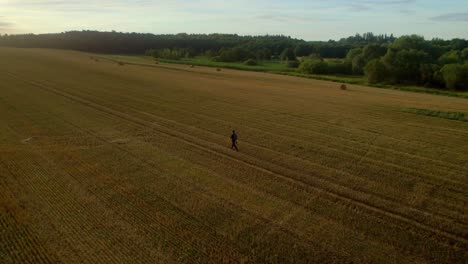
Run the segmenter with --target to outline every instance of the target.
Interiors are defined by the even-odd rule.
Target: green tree
[[[463,80],[461,84],[462,91],[463,90],[468,90],[468,62],[464,62],[466,63],[462,66],[463,78]]]
[[[245,61],[244,64],[249,66],[253,66],[258,65],[257,61],[253,59],[249,59]]]
[[[466,48],[461,52],[461,56],[464,61],[468,61],[468,48]]]
[[[299,69],[299,71],[303,73],[310,74],[324,74],[328,73],[328,67],[327,63],[322,60],[324,59],[306,59],[300,64]]]
[[[399,50],[389,49],[386,55],[382,58],[382,62],[384,63],[388,71],[388,79],[392,82],[400,83],[403,82],[419,82],[420,72],[420,65],[427,63],[431,60],[430,59],[429,55],[423,51],[416,50],[412,49],[408,50]]]
[[[458,63],[462,61],[462,54],[461,52],[456,50],[453,50],[443,54],[438,60],[441,64],[451,64]]]
[[[438,86],[443,85],[443,83],[442,78],[438,77],[438,72],[440,72],[440,68],[441,67],[436,64],[421,64],[419,69],[420,75],[419,79],[420,79],[421,84],[423,84],[426,86],[434,86],[434,85]]]
[[[256,56],[257,60],[271,60],[272,54],[270,50],[265,48],[260,50],[259,49],[256,53]]]
[[[463,66],[458,64],[448,64],[443,67],[442,66],[441,72],[447,89],[455,90],[458,87],[464,82],[464,77]]]
[[[428,45],[424,38],[424,37],[416,35],[406,35],[408,36],[403,36],[397,39],[390,47],[394,49],[401,50],[408,50],[412,49],[417,50],[426,50],[428,49]]]
[[[351,64],[346,61],[347,60],[337,59],[328,59],[327,62],[328,74],[350,74],[352,73]]]
[[[364,54],[361,54],[354,57],[351,64],[352,66],[352,73],[354,74],[358,74],[360,75],[364,73],[364,68],[366,64],[366,61],[363,55]]]
[[[354,48],[350,50],[349,51],[346,56],[346,60],[350,63],[352,63],[353,59],[357,56],[362,54],[363,51],[362,48]]]
[[[386,68],[384,64],[380,59],[374,59],[367,63],[364,69],[365,74],[369,83],[376,83],[381,82],[385,80],[386,72]]]
[[[226,48],[221,49],[220,54],[218,60],[224,62],[235,62],[244,61],[248,59],[255,59],[255,55],[253,53],[246,49],[241,47],[236,47],[232,48]]]
[[[300,61],[296,60],[292,60],[287,62],[287,66],[291,68],[298,68],[300,64]]]
[[[296,57],[302,57],[310,55],[313,51],[313,49],[312,45],[305,43],[300,43],[295,47],[294,52]]]
[[[288,48],[284,49],[280,56],[280,59],[284,61],[295,60],[296,60],[296,56],[293,49],[291,48]]]
[[[366,63],[371,61],[371,60],[379,58],[385,55],[387,50],[385,47],[378,44],[369,44],[365,46],[362,52],[362,55]]]

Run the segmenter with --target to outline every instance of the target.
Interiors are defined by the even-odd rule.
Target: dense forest
[[[210,57],[213,61],[230,62],[243,62],[249,65],[254,65],[266,60],[277,60],[305,74],[365,75],[369,83],[411,84],[455,90],[466,90],[468,86],[468,40],[462,39],[445,40],[441,39],[425,40],[422,36],[413,35],[396,38],[392,35],[359,34],[336,41],[307,41],[284,36],[241,36],[233,34],[184,34],[162,35],[131,33],[84,31],[74,31],[55,34],[0,35],[0,46],[70,49],[90,52],[120,54],[145,54],[156,57],[174,60],[199,56]]]

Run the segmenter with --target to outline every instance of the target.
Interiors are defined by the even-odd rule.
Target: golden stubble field
[[[150,67],[120,65],[104,59],[92,60],[90,54],[66,51],[0,48],[0,262],[130,263],[218,263],[239,262],[298,263],[323,262],[464,263],[468,258],[468,224],[467,213],[468,191],[468,123],[407,113],[401,109],[416,108],[468,112],[468,100],[348,85],[348,91],[339,90],[339,84],[270,74],[161,64]],[[232,128],[238,131],[240,152],[231,151],[229,138]]]

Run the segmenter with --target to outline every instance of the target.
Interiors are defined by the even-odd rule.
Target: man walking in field
[[[231,138],[232,144],[231,149],[236,149],[234,150],[239,151],[237,145],[236,146],[237,142],[237,138],[238,138],[236,133],[234,129],[232,132]]]

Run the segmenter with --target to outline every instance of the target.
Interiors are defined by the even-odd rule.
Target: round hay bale
[[[194,65],[190,65],[190,68],[194,68],[195,66]]]
[[[219,68],[215,69],[219,72],[221,71],[221,68]]]
[[[347,90],[347,85],[343,84],[342,84],[340,88],[342,89],[340,90]]]

